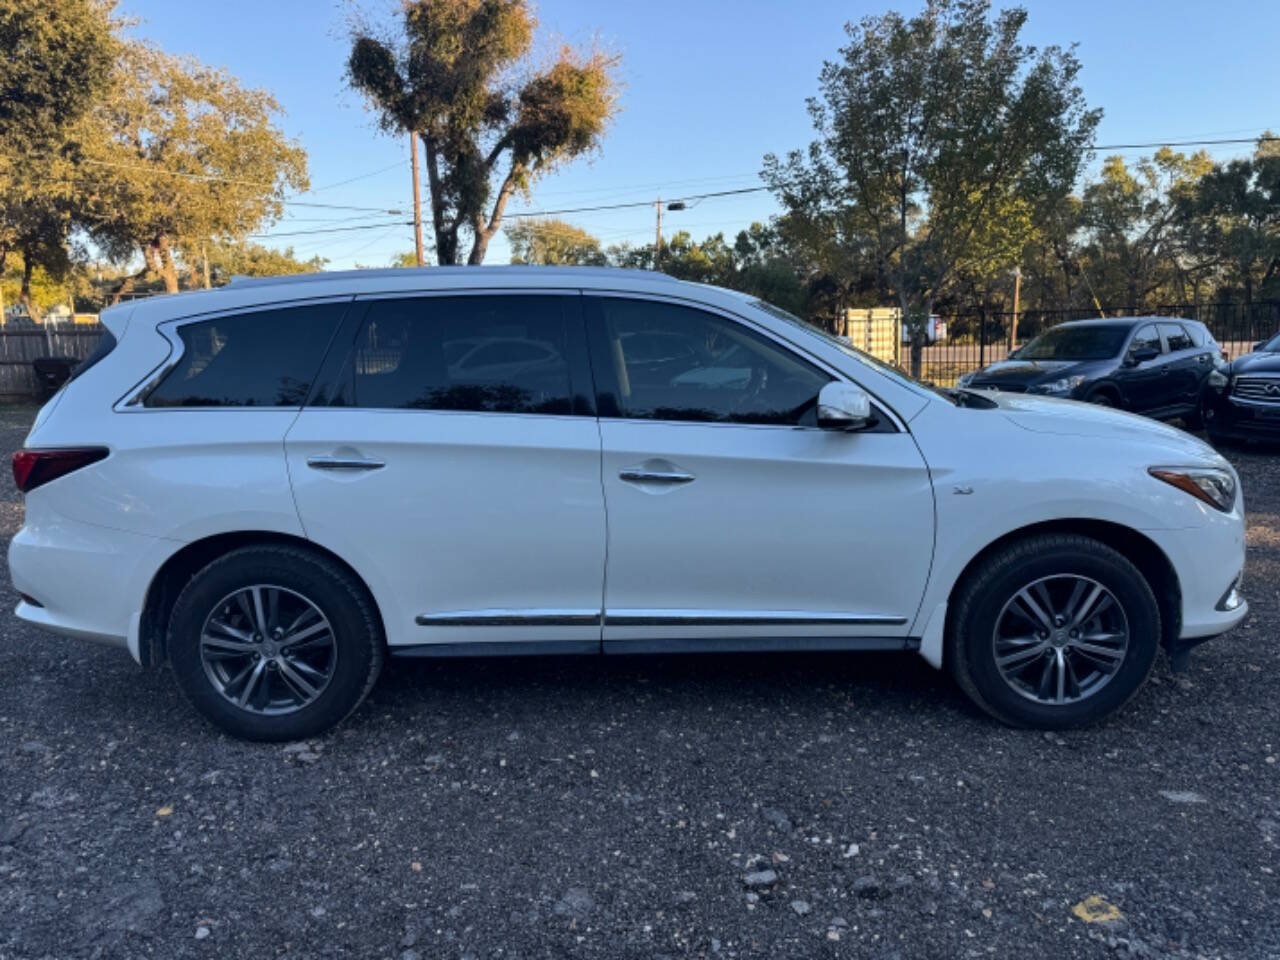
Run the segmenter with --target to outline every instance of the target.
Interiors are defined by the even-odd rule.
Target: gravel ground
[[[248,745],[218,735],[182,701],[167,671],[141,672],[123,653],[37,633],[3,613],[0,622],[0,960],[52,957],[604,957],[1280,957],[1280,726],[1274,679],[1280,669],[1280,453],[1234,452],[1249,503],[1249,619],[1230,636],[1201,648],[1187,673],[1173,677],[1163,663],[1131,707],[1105,727],[1058,736],[1002,729],[978,714],[948,681],[913,656],[852,655],[392,663],[364,708],[333,736],[291,747]],[[0,449],[20,446],[31,411],[0,412]],[[22,508],[5,470],[0,502],[4,538],[18,529]]]

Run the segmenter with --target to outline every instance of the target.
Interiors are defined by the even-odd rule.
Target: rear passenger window
[[[370,302],[342,379],[343,387],[334,403],[369,408],[471,411],[505,413],[571,414],[573,410],[567,340],[568,332],[565,298],[559,296],[499,295],[378,300]]]
[[[348,304],[341,302],[249,312],[186,324],[177,328],[184,347],[177,364],[143,402],[146,407],[301,407],[334,332]]]
[[[1143,349],[1153,349],[1158,353],[1163,352],[1160,338],[1155,326],[1151,324],[1146,324],[1135,333],[1129,347],[1129,352],[1134,353]]]
[[[1186,349],[1191,349],[1195,347],[1195,343],[1180,324],[1172,323],[1160,323],[1160,329],[1165,337],[1170,352],[1175,352]]]

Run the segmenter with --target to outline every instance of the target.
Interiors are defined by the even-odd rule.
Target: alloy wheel
[[[1003,681],[1020,695],[1038,703],[1052,706],[1074,703],[1092,696],[1109,683],[1124,661],[1129,648],[1130,634],[1127,615],[1115,595],[1104,585],[1086,576],[1067,574],[1041,578],[1025,585],[1010,597],[997,617],[993,634],[995,662]]]
[[[315,701],[327,688],[337,663],[337,643],[331,624],[316,604],[301,594],[277,585],[256,584],[236,590],[219,601],[205,619],[200,638],[200,657],[206,677],[223,697],[239,708],[255,714],[278,715],[292,713]]]

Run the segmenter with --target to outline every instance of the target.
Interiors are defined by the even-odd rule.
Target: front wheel
[[[214,561],[196,574],[179,595],[169,622],[168,653],[179,687],[202,714],[229,734],[250,740],[279,741],[307,738],[331,728],[356,709],[372,687],[382,666],[385,640],[368,591],[345,570],[322,555],[290,546],[265,545],[238,549]]]
[[[992,554],[966,579],[957,597],[947,651],[949,666],[961,687],[983,709],[1009,725],[1057,729],[1097,723],[1126,705],[1152,670],[1159,643],[1160,615],[1155,596],[1140,572],[1121,554],[1098,541],[1075,535],[1044,535],[1021,540]]]

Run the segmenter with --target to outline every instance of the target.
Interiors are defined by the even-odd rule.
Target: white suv
[[[13,467],[27,518],[8,555],[22,619],[50,630],[123,647],[144,666],[170,663],[181,687],[201,713],[237,736],[270,740],[311,736],[346,717],[371,688],[386,657],[793,650],[913,650],[952,673],[978,705],[1005,722],[1057,728],[1094,721],[1120,708],[1143,683],[1162,644],[1174,656],[1242,620],[1243,507],[1235,471],[1207,445],[1173,427],[1088,405],[1028,396],[929,389],[762,302],[728,291],[629,270],[519,267],[368,271],[235,281],[222,290],[162,297],[106,310],[103,344],[40,414]]]

